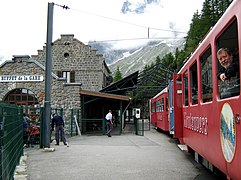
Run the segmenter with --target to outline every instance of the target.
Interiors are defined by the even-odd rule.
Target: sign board
[[[136,118],[139,119],[140,117],[140,108],[133,108],[133,116],[134,114]]]
[[[0,82],[39,82],[44,80],[44,77],[41,75],[1,75],[0,78]]]

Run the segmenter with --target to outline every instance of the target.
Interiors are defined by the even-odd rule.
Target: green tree
[[[122,74],[119,68],[119,66],[118,66],[115,72],[114,77],[114,82],[116,82],[122,79]]]
[[[229,6],[233,0],[205,0],[201,13],[198,12],[198,11],[194,13],[188,34],[186,38],[186,43],[184,48],[182,51],[176,52],[175,57],[177,69],[178,69],[182,66],[185,61],[197,47],[202,40],[208,32],[216,23],[220,18]]]
[[[216,23],[220,18],[226,10],[233,0],[204,0],[203,7],[201,12],[196,11],[193,16],[188,33],[186,39],[185,47],[181,50],[177,49],[174,53],[169,53],[164,56],[161,60],[159,56],[155,59],[157,61],[145,66],[144,70],[139,74],[138,79],[138,84],[136,90],[132,91],[131,95],[133,100],[133,104],[137,107],[144,107],[148,98],[148,100],[159,92],[165,87],[166,87],[168,82],[172,77],[172,72],[177,72],[183,65],[198,46],[199,44],[208,32]]]
[[[175,62],[175,58],[173,54],[171,53],[169,53],[165,55],[162,60],[162,63],[171,68],[175,68],[176,64]]]

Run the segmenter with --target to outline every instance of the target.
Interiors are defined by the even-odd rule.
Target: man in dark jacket
[[[226,80],[230,80],[231,77],[233,77],[237,76],[238,70],[239,72],[237,61],[236,63],[233,59],[233,56],[229,49],[225,48],[220,48],[218,52],[217,53],[217,57],[221,65],[221,68],[220,68],[217,76],[219,80],[225,81]]]
[[[62,117],[56,114],[53,114],[52,123],[52,131],[54,131],[54,124],[55,126],[55,132],[56,144],[54,145],[59,145],[59,136],[61,132],[61,134],[62,140],[65,146],[66,145],[68,148],[68,144],[66,140],[64,129],[64,122]]]
[[[217,57],[219,61],[221,66],[218,72],[217,77],[219,81],[219,86],[220,98],[225,98],[237,95],[239,94],[239,65],[237,60],[235,59],[234,59],[233,55],[229,49],[225,48],[220,48],[217,53]]]

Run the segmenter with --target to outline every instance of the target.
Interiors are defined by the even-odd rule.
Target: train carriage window
[[[152,112],[155,112],[156,108],[156,103],[154,102],[153,101],[151,105],[152,109]]]
[[[187,106],[188,106],[189,102],[188,104],[188,75],[187,70],[184,74],[184,105]]]
[[[200,58],[201,66],[201,73],[202,91],[202,100],[204,103],[207,102],[212,101],[213,98],[212,93],[213,95],[212,80],[212,59],[211,48],[208,48],[203,54]]]
[[[218,71],[217,74],[218,85],[219,95],[220,99],[236,96],[240,94],[240,89],[239,60],[238,33],[237,19],[236,18],[231,21],[231,22],[224,30],[221,34],[216,40],[217,62],[218,68],[217,66]]]
[[[161,101],[160,112],[164,112],[164,98],[162,96]]]
[[[168,98],[167,96],[165,102],[166,100],[166,111],[168,111],[169,106],[168,102]]]
[[[195,62],[190,68],[190,78],[191,88],[192,104],[197,104],[198,100],[198,85],[197,81],[198,83],[197,78],[197,62]]]
[[[159,99],[156,103],[156,112],[160,112],[160,101]]]

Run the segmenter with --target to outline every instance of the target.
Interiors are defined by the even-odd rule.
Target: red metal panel
[[[157,115],[157,127],[162,130],[165,131],[169,131],[169,125],[168,116],[168,112],[166,110],[166,98],[168,97],[168,93],[167,92],[163,92],[163,93],[159,95],[156,99],[156,101],[161,100],[163,97],[164,101],[164,108],[162,112],[158,112],[156,113]]]
[[[156,127],[157,125],[157,121],[156,112],[152,112],[152,106],[154,106],[156,105],[152,103],[155,103],[155,98],[151,98],[150,101],[150,107],[149,105],[150,109],[150,120],[152,125]],[[155,109],[157,108],[155,107],[154,107]]]
[[[179,138],[180,141],[182,141],[183,135],[183,127],[182,110],[182,84],[178,83],[181,79],[181,75],[175,74],[173,76],[173,98],[174,116],[174,136],[175,138]]]
[[[217,70],[216,47],[215,40],[219,34],[223,32],[224,27],[228,26],[233,18],[237,16],[238,32],[240,33],[241,25],[241,10],[240,12],[241,4],[241,0],[235,0],[230,7],[225,13],[224,15],[212,29],[182,68],[179,73],[181,75],[192,65],[194,61],[199,60],[200,55],[204,52],[207,47],[211,46],[212,50],[213,70],[212,68],[213,80],[213,101],[202,103],[202,99],[199,99],[198,104],[183,106],[181,113],[182,117],[175,117],[175,135],[180,138],[183,134],[183,139],[186,145],[191,148],[216,167],[232,179],[240,179],[241,175],[241,124],[239,121],[241,114],[241,110],[240,106],[241,102],[240,96],[223,99],[219,100],[218,89],[218,85],[216,77]],[[238,41],[239,51],[241,47],[240,34],[238,36]],[[198,97],[200,98],[202,89],[199,86],[199,93]],[[179,127],[183,126],[183,132],[178,130],[177,126]],[[241,63],[239,63],[239,69],[241,70]],[[239,62],[241,59],[239,52]],[[190,92],[189,94],[189,101],[190,99]],[[189,89],[190,87],[190,81],[189,83]],[[178,97],[174,97],[175,100]],[[181,121],[177,120],[180,118]],[[200,69],[198,69],[199,73]]]
[[[241,137],[241,125],[239,120],[240,120],[241,111],[240,106],[240,98],[236,99],[238,100],[231,100],[228,102],[224,102],[222,107],[227,106],[229,106],[231,113],[234,116],[229,117],[228,121],[229,125],[232,125],[232,130],[228,132],[229,137],[228,135],[224,140],[223,134],[224,136],[224,130],[223,132],[221,126],[222,128],[223,124],[220,116],[220,138],[222,150],[223,155],[227,162],[227,174],[233,179],[240,179],[241,177]],[[222,112],[221,110],[222,116],[224,113],[224,108],[222,108]]]

